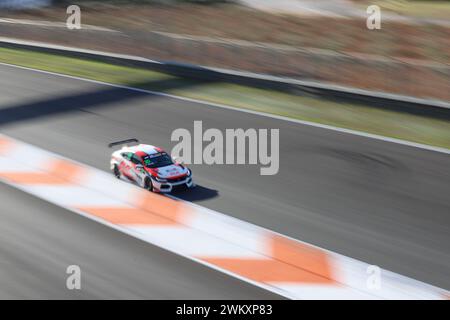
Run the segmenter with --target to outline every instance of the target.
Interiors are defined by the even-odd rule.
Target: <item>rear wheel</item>
[[[146,189],[150,191],[153,191],[153,187],[151,179],[147,177],[145,180],[144,187]]]
[[[114,165],[114,167],[113,172],[115,177],[119,179],[120,179],[121,175],[120,171],[117,165]]]

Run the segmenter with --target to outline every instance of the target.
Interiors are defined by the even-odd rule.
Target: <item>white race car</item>
[[[124,144],[131,143],[138,143],[138,139],[129,139],[127,140],[114,142],[109,144],[109,148],[119,145],[124,145],[121,149],[112,153],[111,162],[111,169],[117,178],[125,178],[148,190],[155,192],[170,192],[179,189],[191,188],[195,186],[192,176],[192,171],[183,165],[173,160],[170,155],[160,148],[150,145],[140,144],[133,146],[128,146]]]

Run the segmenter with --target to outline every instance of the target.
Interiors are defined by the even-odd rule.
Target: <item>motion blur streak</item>
[[[110,150],[106,146],[108,142],[130,136],[169,149],[170,134],[174,129],[185,127],[195,120],[202,120],[205,126],[219,129],[239,127],[280,128],[280,173],[270,178],[261,177],[255,169],[247,166],[193,166],[199,187],[191,192],[176,194],[187,201],[200,202],[203,206],[307,242],[446,289],[450,288],[448,273],[450,268],[448,214],[448,190],[450,183],[448,168],[448,155],[326,130],[230,110],[211,108],[206,105],[146,94],[5,66],[0,66],[0,125],[3,133],[18,139],[102,170],[108,170]],[[71,198],[55,197],[61,204],[87,208],[111,205],[111,198],[91,197],[84,192],[83,203],[71,203]],[[17,234],[21,230],[33,226],[46,212],[38,211],[30,221],[25,214],[19,225],[5,224],[9,233]],[[307,286],[279,282],[275,284],[300,296],[303,290],[321,295],[320,286],[308,291]],[[59,219],[58,228],[65,230],[48,246],[49,250],[66,241],[67,225]],[[9,253],[15,262],[24,257],[27,251],[23,246]],[[219,264],[232,263],[227,257],[207,256],[203,259]],[[75,233],[83,233],[84,223],[75,223],[65,215]],[[161,290],[169,290],[171,276],[165,273]],[[264,294],[260,291],[255,292],[246,287],[242,295],[259,297]],[[98,234],[117,244],[110,232],[103,229]],[[43,158],[33,161],[33,166],[16,165],[24,171],[43,162]],[[218,286],[225,284],[206,271],[202,271]],[[171,290],[171,297],[185,297],[187,291],[180,287],[178,295]],[[194,219],[198,230],[207,219]],[[28,199],[27,194],[17,194],[10,199]],[[46,195],[53,195],[54,188],[46,186]],[[209,297],[207,291],[200,291],[196,296]],[[16,282],[19,287],[25,280],[16,276]],[[159,254],[153,258],[155,263],[164,258]],[[120,196],[116,193],[114,200],[123,203]],[[159,232],[169,232],[163,224]],[[99,250],[90,248],[106,260]],[[31,264],[31,272],[40,267]],[[252,247],[260,251],[257,241]],[[266,275],[256,275],[254,279],[261,279]],[[118,234],[117,238],[132,245]],[[83,260],[87,263],[95,258],[90,257]],[[20,161],[26,161],[27,157],[24,153]],[[47,287],[60,286],[48,282]],[[191,275],[199,277],[198,272],[192,271]],[[102,190],[108,190],[108,185],[102,185]],[[12,200],[3,202],[10,207]],[[245,276],[245,270],[236,270]],[[191,254],[197,256],[193,246]],[[47,256],[43,252],[40,261]],[[130,274],[136,269],[130,267]]]
[[[119,230],[150,243],[199,262],[206,262],[220,270],[287,297],[298,299],[443,299],[448,295],[447,291],[383,270],[381,274],[383,285],[373,290],[367,284],[367,272],[369,265],[303,243],[297,242],[272,232],[182,201],[171,199],[139,189],[131,184],[125,184],[98,170],[68,161],[57,156],[21,143],[6,140],[12,149],[19,147],[27,156],[25,163],[13,156],[14,152],[1,152],[0,179],[24,191],[103,223],[112,223]],[[13,162],[29,167],[39,159],[43,166],[35,166],[33,171],[17,172],[11,174],[8,163]],[[85,171],[85,177],[73,177],[80,171]],[[83,209],[86,202],[90,203],[93,210]],[[34,178],[28,180],[22,178],[28,175]]]

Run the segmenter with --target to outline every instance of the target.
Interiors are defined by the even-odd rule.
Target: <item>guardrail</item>
[[[39,52],[58,54],[76,58],[81,58],[110,63],[118,65],[144,68],[181,77],[205,81],[219,81],[230,82],[254,87],[267,88],[303,95],[313,96],[350,103],[358,103],[393,110],[427,116],[450,119],[450,103],[445,101],[416,98],[402,95],[379,92],[347,87],[324,83],[245,72],[172,62],[158,61],[136,56],[97,51],[30,41],[0,37],[0,47],[31,50]]]

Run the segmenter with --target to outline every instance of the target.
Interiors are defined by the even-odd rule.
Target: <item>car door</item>
[[[143,185],[144,177],[143,170],[143,162],[141,158],[137,155],[136,154],[132,154],[131,159],[131,170],[130,175],[131,173],[132,178],[137,184],[142,185]]]

